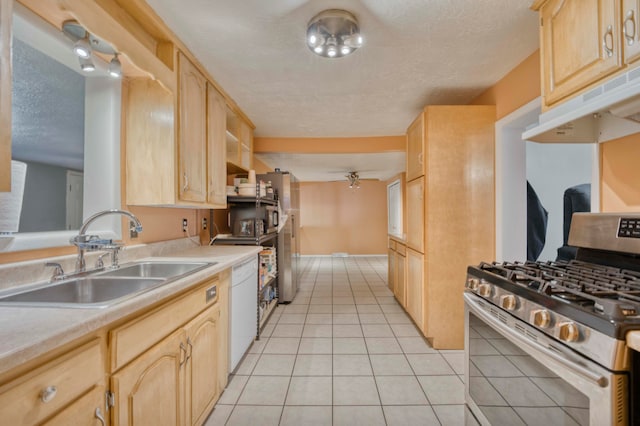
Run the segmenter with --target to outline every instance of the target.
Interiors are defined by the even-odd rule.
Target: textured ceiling
[[[257,136],[284,137],[332,137],[400,135],[423,106],[429,104],[465,104],[493,84],[538,48],[537,15],[528,9],[531,0],[274,0],[146,0],[151,5],[255,123]],[[350,10],[358,18],[366,44],[349,57],[332,60],[315,56],[305,45],[306,24],[315,14],[330,7]]]

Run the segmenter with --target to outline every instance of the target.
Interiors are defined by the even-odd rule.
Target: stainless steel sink
[[[102,277],[131,277],[154,278],[171,278],[186,275],[206,267],[214,265],[216,263],[194,262],[173,262],[151,261],[146,261],[123,266],[117,269],[98,274]]]
[[[78,307],[89,306],[101,307],[119,300],[123,297],[136,294],[163,284],[165,280],[161,278],[134,278],[130,277],[120,278],[92,276],[79,278],[63,282],[0,298],[0,303],[6,303],[26,305],[45,304],[51,307],[73,305]]]
[[[32,286],[19,292],[12,292],[4,296],[0,296],[0,305],[11,306],[68,307],[82,308],[87,307],[102,308],[133,297],[144,292],[179,279],[215,264],[203,262],[177,262],[145,261],[125,265],[116,270],[83,273],[82,277],[76,277],[63,281],[36,286]]]

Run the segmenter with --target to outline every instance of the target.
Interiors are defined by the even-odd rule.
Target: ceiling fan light
[[[344,57],[344,55],[348,55],[351,51],[350,47],[345,45],[343,45],[340,50],[341,53]]]
[[[329,46],[327,49],[327,55],[332,58],[336,56],[338,51],[337,52],[337,48],[334,46]]]
[[[322,54],[324,49],[323,48],[323,47],[319,45],[314,48],[314,52],[318,54]]]

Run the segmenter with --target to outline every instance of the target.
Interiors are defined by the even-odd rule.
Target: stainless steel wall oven
[[[573,219],[569,243],[578,248],[577,259],[569,262],[492,262],[469,267],[464,297],[465,307],[465,397],[471,411],[483,425],[623,425],[640,423],[639,354],[628,348],[625,339],[627,333],[640,329],[640,215],[576,214]]]

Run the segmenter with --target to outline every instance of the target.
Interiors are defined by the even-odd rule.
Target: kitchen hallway
[[[463,351],[434,350],[425,341],[387,287],[387,256],[371,256],[367,257],[301,257],[301,279],[300,290],[291,305],[280,305],[266,324],[261,339],[254,343],[234,374],[207,422],[207,426],[236,425],[465,425],[465,416],[463,374]]]

